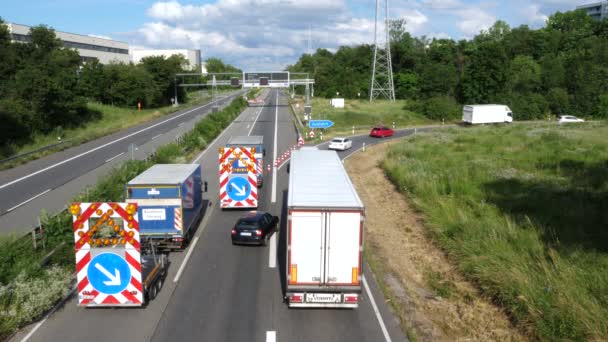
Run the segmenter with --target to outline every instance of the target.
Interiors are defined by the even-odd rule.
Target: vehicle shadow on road
[[[288,214],[287,205],[287,201],[288,191],[284,190],[282,193],[282,205],[280,217],[280,222],[278,239],[277,248],[277,255],[279,272],[278,272],[280,280],[282,293],[284,298],[286,291],[286,265],[287,235]]]

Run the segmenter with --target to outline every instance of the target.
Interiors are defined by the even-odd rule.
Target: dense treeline
[[[181,87],[175,87],[176,73],[184,72],[188,62],[181,56],[174,55],[168,58],[157,56],[144,58],[138,65],[117,63],[102,64],[97,61],[82,63],[76,50],[65,48],[52,29],[41,25],[32,28],[30,32],[32,40],[29,44],[11,42],[8,28],[0,18],[0,156],[10,155],[12,146],[19,145],[27,142],[36,134],[45,134],[64,128],[73,127],[100,117],[101,113],[95,112],[87,108],[87,102],[98,102],[109,105],[136,108],[139,102],[145,108],[153,108],[170,105],[176,91],[179,103],[184,103],[187,99],[185,89]],[[231,72],[239,70],[215,57],[208,60],[212,72]]]
[[[593,20],[581,10],[562,13],[558,12],[549,18],[546,27],[536,30],[523,26],[511,29],[505,22],[498,21],[490,29],[479,34],[471,40],[432,39],[412,37],[405,29],[405,20],[391,21],[391,50],[396,98],[409,99],[410,106],[432,118],[458,118],[462,104],[485,103],[505,103],[513,109],[516,119],[537,119],[564,113],[601,118],[608,118],[608,19],[601,22]],[[303,55],[295,65],[288,67],[290,71],[309,72],[314,76],[316,84],[315,89],[317,96],[333,97],[338,92],[347,98],[368,97],[373,46],[361,45],[352,47],[341,47],[334,53],[319,48],[314,55]]]

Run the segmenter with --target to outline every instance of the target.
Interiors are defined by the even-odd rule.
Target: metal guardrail
[[[61,145],[66,143],[70,141],[72,139],[68,139],[60,142],[42,147],[35,150],[20,154],[16,155],[0,160],[0,164],[2,164],[6,162],[24,157],[29,155],[47,150]]]

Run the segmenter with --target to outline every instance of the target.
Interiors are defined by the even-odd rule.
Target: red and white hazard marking
[[[69,207],[73,217],[74,236],[75,242],[78,302],[82,306],[141,306],[143,302],[143,293],[141,269],[141,252],[137,209],[137,205],[133,203],[74,203]],[[131,274],[131,278],[125,289],[118,293],[112,294],[103,293],[93,287],[87,274],[90,262],[97,255],[102,254],[104,249],[118,255],[123,255]],[[97,232],[103,225],[114,231],[114,237],[97,237]],[[97,219],[95,224],[90,226],[89,219]]]
[[[182,216],[182,210],[179,208],[174,208],[174,228],[179,231],[181,231],[183,230],[182,221],[183,223]]]
[[[258,205],[257,181],[258,169],[262,165],[257,162],[252,148],[240,147],[232,147],[228,148],[220,148],[219,159],[219,178],[220,204],[221,208],[256,208]],[[240,201],[236,201],[230,198],[227,191],[227,186],[231,176],[237,174],[245,175],[250,186],[250,195],[245,199]],[[238,172],[243,170],[246,170],[246,173]],[[233,170],[236,166],[239,170]]]

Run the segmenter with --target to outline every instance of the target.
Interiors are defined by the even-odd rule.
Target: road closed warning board
[[[221,208],[257,208],[258,204],[257,180],[258,168],[262,166],[258,164],[255,156],[256,150],[252,147],[223,147],[219,149],[219,166],[220,202]]]
[[[140,254],[141,253],[137,207],[136,203],[98,203],[75,203],[70,206],[70,211],[73,216],[73,222],[75,243],[78,301],[78,305],[91,307],[100,306],[141,306],[143,302],[143,295]]]

